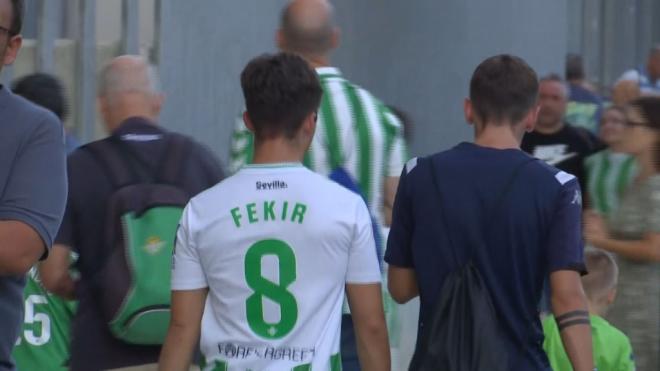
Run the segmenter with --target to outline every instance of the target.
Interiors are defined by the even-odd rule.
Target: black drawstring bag
[[[446,277],[433,311],[423,326],[419,342],[409,369],[413,371],[511,371],[507,353],[503,348],[503,337],[499,318],[492,302],[491,295],[473,261],[474,250],[470,250],[468,262],[461,265],[457,258],[454,244],[448,235],[450,247],[454,261],[460,267]],[[516,167],[501,193],[493,211],[497,212],[509,192],[521,169],[534,159],[528,159]],[[440,201],[444,199],[431,158],[422,162],[431,174]],[[441,204],[439,208],[446,232],[450,230]],[[486,222],[492,225],[492,218]]]

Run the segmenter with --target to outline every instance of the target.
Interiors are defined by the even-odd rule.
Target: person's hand
[[[596,247],[600,247],[601,242],[609,238],[610,236],[609,230],[603,218],[598,214],[592,211],[590,211],[585,213],[584,220],[584,236],[587,243]]]

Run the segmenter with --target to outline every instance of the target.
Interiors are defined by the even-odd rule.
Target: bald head
[[[145,59],[139,56],[125,55],[114,59],[104,67],[100,74],[98,94],[101,105],[101,110],[107,123],[112,131],[126,119],[132,117],[143,117],[155,121],[160,111],[162,98],[158,91],[158,84],[155,72]]]
[[[309,57],[321,57],[325,56],[335,48],[337,43],[337,30],[334,20],[334,10],[331,4],[326,0],[293,0],[283,9],[281,20],[281,25],[278,43],[280,48],[286,51],[297,53]]]
[[[142,57],[129,55],[125,55],[116,58],[106,65],[101,72],[99,84],[99,96],[111,100],[118,95],[134,93],[151,94],[157,94],[157,83],[155,74],[152,69]]]

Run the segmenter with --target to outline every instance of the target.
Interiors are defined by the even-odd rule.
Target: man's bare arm
[[[381,288],[380,284],[346,284],[346,291],[354,326],[356,333],[358,353],[362,370],[367,371],[386,371],[390,370],[390,351],[382,301]]]
[[[396,267],[391,264],[388,268],[388,289],[390,294],[395,301],[400,304],[404,304],[419,295],[418,285],[415,272],[413,269],[409,268]]]
[[[30,269],[43,255],[45,251],[45,245],[39,234],[31,227],[23,222],[8,220],[6,221],[0,221],[0,275],[11,275],[20,276],[26,274]]]
[[[582,286],[579,273],[574,271],[563,270],[554,272],[550,276],[550,280],[552,295],[552,307],[566,352],[575,371],[592,371],[594,368],[590,322],[587,301]]]
[[[172,316],[167,336],[161,352],[159,363],[159,371],[187,371],[190,366],[195,347],[197,344],[200,336],[202,315],[203,315],[205,301],[208,293],[208,288],[195,290],[177,291],[172,291]]]
[[[398,175],[397,177],[385,177],[384,199],[384,203],[383,208],[384,218],[386,226],[390,226],[392,222],[392,212],[395,198],[399,183],[399,179]]]
[[[75,282],[70,274],[70,267],[71,263],[70,252],[70,248],[63,245],[54,245],[51,250],[48,259],[40,263],[38,267],[43,286],[50,292],[63,298],[71,300],[75,299]]]

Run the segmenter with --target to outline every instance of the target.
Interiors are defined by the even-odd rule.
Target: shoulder
[[[41,107],[36,105],[17,95],[10,93],[8,96],[9,101],[7,102],[8,108],[4,111],[20,124],[18,125],[26,135],[39,136],[53,136],[63,140],[64,136],[63,127],[58,118],[51,112]]]
[[[332,202],[351,203],[365,203],[358,192],[357,194],[358,188],[357,184],[346,171],[340,168],[332,173],[330,178],[307,169],[304,176],[308,177],[307,183],[313,186],[313,188],[320,194],[324,194],[328,195],[327,200],[332,200]]]
[[[601,317],[595,316],[595,318],[592,318],[592,323],[595,322],[599,324],[598,329],[600,333],[604,334],[607,338],[607,342],[613,345],[616,345],[620,347],[625,346],[630,346],[630,341],[627,335],[617,328],[609,323],[608,321]]]

